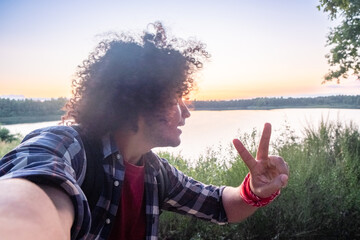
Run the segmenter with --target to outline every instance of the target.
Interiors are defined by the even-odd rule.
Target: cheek
[[[179,107],[177,106],[175,106],[169,109],[161,115],[159,115],[159,120],[167,125],[171,126],[175,125],[177,126],[181,119],[181,111]]]
[[[168,119],[170,124],[175,124],[177,125],[180,120],[181,116],[181,112],[179,107],[177,105],[177,107],[172,109],[168,116],[169,116]]]

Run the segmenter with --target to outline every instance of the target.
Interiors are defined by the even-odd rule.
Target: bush
[[[10,131],[6,128],[0,126],[0,158],[1,158],[7,153],[14,148],[20,143],[20,135],[16,134],[10,134]]]
[[[18,136],[13,134],[10,134],[10,131],[6,128],[0,126],[0,141],[3,141],[9,143],[7,142],[12,143],[10,142],[14,141],[18,139]]]
[[[360,239],[360,136],[359,129],[353,124],[345,126],[340,123],[327,123],[322,121],[317,129],[305,128],[305,137],[300,139],[293,135],[293,131],[286,128],[286,134],[282,134],[281,139],[274,140],[272,153],[284,157],[290,166],[290,177],[288,185],[274,202],[268,206],[260,209],[252,216],[241,223],[220,226],[190,217],[164,212],[160,219],[160,239],[300,239]],[[206,156],[200,157],[196,164],[190,164],[179,156],[163,155],[173,164],[179,167],[182,171],[200,181],[222,185],[238,186],[242,181],[248,170],[240,157],[234,156],[233,149],[229,147],[228,152],[233,160],[224,161],[219,149],[214,151],[210,150]],[[253,154],[258,140],[258,134],[254,129],[253,134],[243,136],[242,139]]]

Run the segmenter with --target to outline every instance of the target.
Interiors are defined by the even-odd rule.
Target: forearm
[[[32,239],[37,240],[48,239],[57,240],[70,239],[70,231],[67,226],[71,225],[72,214],[59,212],[54,203],[46,192],[38,186],[29,181],[21,179],[0,180],[0,230],[2,238],[7,240],[18,239]]]
[[[240,189],[238,186],[237,188],[231,187],[226,187],[223,192],[222,198],[223,204],[227,215],[228,221],[228,222],[233,223],[239,222],[242,221],[253,214],[257,209],[257,207],[254,207],[248,204],[243,201],[240,195]]]

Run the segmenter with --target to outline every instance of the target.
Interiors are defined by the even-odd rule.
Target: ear
[[[143,115],[139,115],[138,118],[137,124],[136,122],[132,123],[131,123],[133,127],[133,129],[135,133],[142,130],[144,127],[146,123],[145,117]]]

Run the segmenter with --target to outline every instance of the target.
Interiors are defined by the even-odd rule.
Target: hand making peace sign
[[[289,174],[289,168],[287,163],[281,157],[277,156],[268,156],[269,145],[271,133],[271,124],[265,123],[263,131],[255,159],[238,139],[234,139],[233,142],[234,146],[249,169],[250,173],[250,187],[253,193],[262,198],[266,198],[287,185]]]

